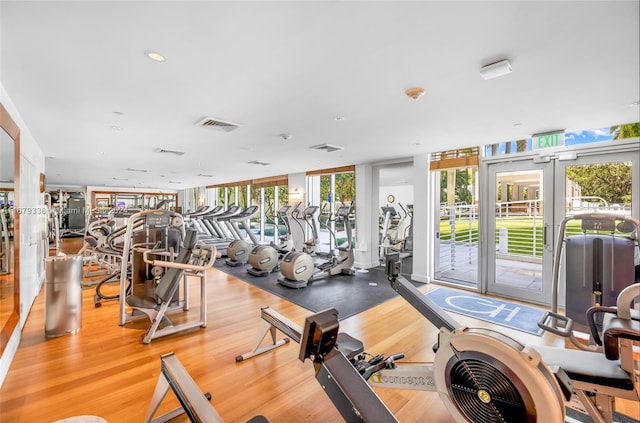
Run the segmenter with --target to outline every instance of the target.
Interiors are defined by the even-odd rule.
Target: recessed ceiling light
[[[291,135],[287,133],[283,133],[278,136],[284,140],[289,140],[291,137]]]
[[[143,169],[131,168],[127,168],[126,170],[134,172],[138,172],[145,173],[149,171],[145,169]]]
[[[337,121],[342,121],[346,119],[342,116],[338,115],[336,116],[334,116],[334,120]]]
[[[113,114],[119,115],[123,115],[125,113],[118,111],[114,111]]]
[[[163,62],[166,61],[166,57],[160,53],[153,51],[151,51],[147,50],[146,52],[145,50],[145,55],[152,60],[159,62]]]
[[[523,124],[521,123],[514,123],[513,126],[515,127],[520,126]]]
[[[118,131],[122,131],[122,128],[116,125],[112,125],[111,128],[114,130]]]
[[[126,178],[120,178],[114,177],[111,179],[119,181],[128,181],[128,179]]]

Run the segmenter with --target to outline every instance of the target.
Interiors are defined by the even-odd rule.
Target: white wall
[[[414,192],[414,188],[412,184],[404,184],[406,185],[386,186],[380,187],[379,206],[393,206],[399,212],[401,212],[400,204],[406,208],[406,204],[413,204]],[[389,195],[393,195],[395,199],[394,203],[389,203],[388,200]]]
[[[20,307],[21,313],[18,325],[11,336],[0,360],[0,386],[4,380],[21,338],[21,332],[34,300],[38,294],[42,285],[44,273],[43,261],[38,259],[44,256],[45,245],[43,240],[47,233],[42,233],[44,214],[27,217],[21,214],[20,243]],[[44,153],[35,140],[14,104],[2,85],[0,80],[0,100],[20,129],[20,147],[21,155],[20,162],[21,186],[18,206],[22,208],[39,209],[44,206],[44,195],[39,193],[39,176],[41,172],[45,172],[45,162]]]
[[[414,157],[413,168],[413,204],[414,208],[413,221],[413,265],[411,278],[416,281],[423,282],[429,282],[429,274],[430,264],[433,260],[433,250],[432,246],[433,236],[429,226],[431,219],[431,212],[433,209],[429,200],[429,193],[431,192],[429,174],[429,154],[423,154]]]
[[[378,227],[379,195],[379,169],[369,164],[364,165],[356,165],[355,173],[356,189],[356,238],[354,267],[362,269],[366,269],[378,266]]]

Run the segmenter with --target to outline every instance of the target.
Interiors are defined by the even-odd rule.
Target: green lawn
[[[541,257],[543,248],[543,223],[542,218],[535,219],[526,217],[516,218],[496,219],[496,243],[499,243],[500,229],[505,227],[508,232],[508,253],[513,254]],[[476,243],[478,240],[478,221],[469,222],[468,218],[463,220],[455,221],[455,242],[469,242]],[[452,236],[451,231],[451,226],[448,220],[440,221],[440,239],[444,241],[450,241]],[[566,231],[569,236],[581,233],[581,222],[578,220],[571,220],[566,227]],[[549,241],[555,244],[555,239]],[[535,235],[534,232],[534,223],[535,225]]]

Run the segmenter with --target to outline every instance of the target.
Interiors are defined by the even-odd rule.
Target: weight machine
[[[134,214],[128,219],[124,235],[121,260],[119,302],[119,323],[122,327],[129,321],[147,317],[152,321],[142,343],[147,343],[156,338],[195,327],[206,327],[206,310],[207,304],[206,291],[206,270],[212,266],[216,258],[215,246],[209,245],[197,244],[197,233],[193,230],[185,231],[182,216],[172,211],[162,210],[146,210]],[[166,312],[182,309],[186,312],[189,308],[189,287],[187,276],[199,277],[201,293],[200,316],[198,320],[175,326],[167,319]],[[182,291],[179,282],[183,282]]]
[[[544,314],[538,323],[539,327],[556,335],[568,338],[573,345],[580,349],[589,351],[602,350],[602,346],[593,342],[593,333],[597,336],[603,323],[602,312],[589,311],[590,307],[616,306],[619,294],[628,286],[635,282],[634,254],[638,248],[637,240],[639,221],[633,217],[606,213],[584,213],[565,217],[561,223],[556,243],[552,288],[552,306],[550,311]],[[561,288],[565,290],[565,315],[559,313],[559,300]],[[578,339],[574,331],[590,334],[590,339],[586,344]],[[572,221],[580,222],[580,229],[569,235],[569,228]],[[564,262],[565,280],[564,288],[560,286],[560,269]],[[635,320],[640,320],[640,312],[632,309],[632,314]],[[636,288],[640,293],[640,284]]]

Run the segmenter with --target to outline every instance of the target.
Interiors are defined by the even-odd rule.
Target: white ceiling
[[[65,184],[177,189],[353,164],[394,160],[428,152],[525,138],[533,133],[559,129],[578,130],[639,121],[639,1],[364,2],[262,1],[257,2],[83,1],[60,2],[1,1],[1,82],[46,155],[47,182]],[[513,74],[485,82],[478,73],[481,66],[505,58],[512,61]],[[194,125],[207,115],[242,125],[231,133]],[[414,85],[426,88],[426,95],[418,101],[410,100],[403,92]],[[325,143],[343,146],[345,150],[329,153],[310,150],[311,146]],[[168,59],[161,64],[145,57],[145,49],[161,52]],[[184,151],[182,157],[157,153],[157,148]],[[264,166],[247,163],[255,160],[271,164]],[[145,174],[126,169],[147,169]],[[291,134],[285,141],[279,134]]]

